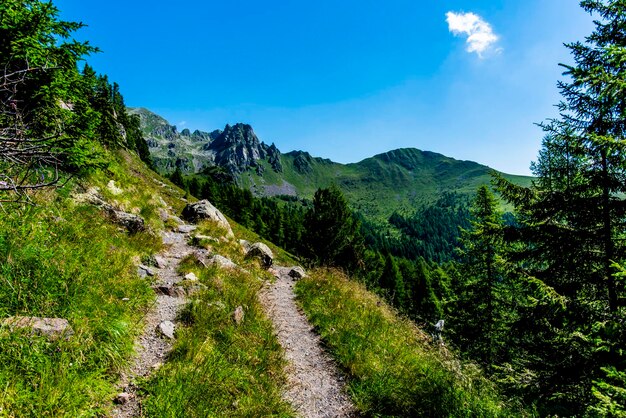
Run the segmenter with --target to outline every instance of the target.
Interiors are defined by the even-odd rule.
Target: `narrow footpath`
[[[304,418],[356,417],[355,409],[344,390],[344,379],[334,363],[322,348],[320,339],[309,324],[306,318],[296,305],[293,288],[295,281],[289,274],[291,268],[272,266],[269,271],[277,278],[274,283],[267,283],[260,295],[260,300],[273,323],[280,343],[283,347],[288,364],[286,371],[287,377],[287,388],[284,396],[292,405],[298,414]]]
[[[136,356],[130,370],[121,377],[120,387],[122,391],[116,400],[117,406],[112,415],[116,418],[126,418],[142,416],[140,399],[136,392],[137,388],[134,383],[137,378],[146,377],[161,366],[172,346],[177,312],[187,301],[184,290],[176,285],[184,279],[176,272],[181,259],[192,253],[201,253],[207,251],[187,245],[189,235],[196,227],[189,225],[181,224],[176,232],[167,231],[162,233],[163,243],[169,247],[156,258],[156,267],[139,267],[144,269],[144,274],[155,277],[154,288],[157,296],[153,305],[145,316],[145,327],[143,332],[136,341]]]

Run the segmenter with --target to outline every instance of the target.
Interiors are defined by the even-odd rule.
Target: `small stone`
[[[173,286],[170,284],[167,285],[155,286],[153,288],[157,294],[165,295],[172,297],[184,297],[186,294],[184,288],[177,286]]]
[[[126,297],[122,298],[122,301],[129,301],[130,299]]]
[[[154,364],[151,366],[151,368],[154,372],[155,371],[159,370],[163,365],[161,362],[158,362]]]
[[[207,241],[218,242],[220,241],[216,238],[210,236],[204,235],[195,235],[192,240],[192,244],[195,245],[201,245],[199,244],[203,241]]]
[[[238,306],[233,313],[233,318],[236,324],[238,325],[242,324],[241,323],[244,319],[244,311],[242,306]]]
[[[291,277],[295,280],[298,280],[305,277],[305,272],[303,268],[299,266],[296,266],[291,268],[288,274]]]
[[[107,185],[107,188],[111,194],[116,195],[122,194],[123,190],[115,185],[115,181],[114,180],[110,180]]]
[[[175,325],[175,324],[170,321],[163,321],[158,325],[157,330],[164,336],[170,339],[174,339]]]
[[[109,210],[109,214],[114,222],[126,228],[127,231],[131,233],[135,233],[143,231],[146,229],[144,220],[140,215],[133,214],[118,210]]]
[[[220,255],[213,255],[207,262],[208,265],[214,265],[221,268],[228,269],[235,269],[239,267],[234,263],[234,262],[227,258]]]
[[[161,269],[166,268],[168,264],[167,260],[161,256],[158,255],[154,256],[154,258],[155,266]]]
[[[144,271],[146,275],[151,277],[155,275],[155,272],[149,267],[143,264],[140,264],[138,267],[138,273],[140,269]],[[143,276],[141,275],[143,274],[139,273],[140,276]],[[145,277],[144,275],[143,277]]]
[[[170,216],[166,209],[160,208],[158,212],[159,212],[159,216],[161,220],[161,221],[166,222],[170,217]]]
[[[184,277],[185,280],[192,281],[197,281],[199,280],[197,276],[192,272],[187,274]]]
[[[121,393],[120,393],[115,397],[114,402],[119,405],[124,405],[128,403],[132,398],[132,395],[128,393],[124,392],[123,392]]]

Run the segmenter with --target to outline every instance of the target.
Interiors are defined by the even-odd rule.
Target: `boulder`
[[[260,260],[263,267],[268,268],[273,264],[273,254],[270,248],[266,244],[258,242],[249,246],[246,254],[246,258],[257,258]]]
[[[228,269],[235,269],[239,267],[234,263],[234,262],[227,258],[220,255],[213,255],[207,262],[208,265],[214,265],[221,268]]]
[[[157,330],[160,334],[170,339],[174,339],[175,325],[175,324],[170,321],[163,321],[158,325]]]
[[[219,226],[227,231],[227,237],[234,237],[231,227],[224,215],[207,200],[206,199],[198,202],[186,205],[182,213],[182,218],[190,222],[196,223],[201,220],[207,219],[216,222]]]
[[[128,232],[133,233],[144,231],[146,229],[144,220],[141,216],[125,212],[118,210],[110,210],[109,213],[112,220],[116,223],[126,228]]]
[[[23,329],[29,329],[33,335],[41,335],[52,341],[63,338],[68,339],[75,333],[67,320],[62,318],[47,318],[20,316],[13,316],[0,321],[0,325],[7,326],[10,330]]]
[[[303,268],[299,266],[294,266],[296,267],[292,267],[288,273],[288,275],[294,279],[294,280],[298,280],[305,277],[305,272]]]

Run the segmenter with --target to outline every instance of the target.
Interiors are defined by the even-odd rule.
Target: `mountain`
[[[340,187],[354,208],[371,220],[385,220],[395,211],[412,213],[415,209],[432,203],[444,192],[452,192],[463,195],[473,195],[480,185],[489,183],[491,168],[471,161],[461,161],[437,153],[410,148],[399,149],[376,155],[356,163],[343,164],[312,156],[306,151],[293,151],[282,154],[274,144],[268,146],[257,137],[250,125],[238,124],[210,132],[184,130],[180,132],[161,117],[142,107],[130,111],[140,116],[142,130],[157,168],[163,173],[170,173],[177,167],[187,174],[199,173],[207,167],[218,166],[233,174],[239,185],[252,191],[257,196],[289,195],[310,199],[318,188],[335,184]],[[507,178],[519,184],[528,185],[532,178],[501,173]]]
[[[211,132],[204,132],[197,130],[191,132],[188,128],[178,132],[177,127],[169,124],[166,120],[144,108],[133,108],[129,112],[140,117],[142,131],[149,147],[155,166],[162,172],[169,173],[178,168],[189,174],[198,172],[207,167],[214,166],[220,166],[234,174],[240,174],[249,169],[256,169],[261,175],[263,167],[258,163],[262,160],[267,161],[274,170],[280,171],[280,152],[273,144],[269,146],[259,140],[250,125],[242,124],[228,125],[222,130],[215,130]]]

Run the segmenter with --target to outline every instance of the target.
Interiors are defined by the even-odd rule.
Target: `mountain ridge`
[[[299,198],[310,199],[318,188],[336,184],[344,193],[354,208],[371,220],[382,220],[388,218],[394,211],[409,212],[435,201],[442,192],[454,192],[463,195],[473,195],[480,185],[489,183],[493,169],[477,162],[452,158],[439,153],[411,148],[400,148],[377,154],[354,163],[343,164],[324,158],[312,156],[308,151],[296,150],[283,153],[273,144],[268,145],[257,137],[251,125],[240,123],[209,133],[196,130],[192,133],[187,128],[180,133],[163,118],[144,108],[130,110],[140,116],[142,131],[150,147],[150,151],[157,169],[164,173],[171,173],[177,168],[187,175],[199,175],[209,167],[221,167],[234,177],[239,186],[250,190],[257,196],[291,195]],[[530,184],[531,177],[499,173],[519,184]]]

